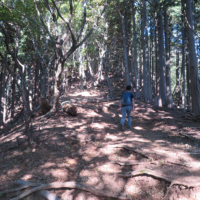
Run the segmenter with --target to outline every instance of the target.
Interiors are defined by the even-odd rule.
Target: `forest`
[[[93,199],[97,200],[110,199],[159,199],[200,199],[200,178],[199,173],[200,161],[200,7],[200,3],[196,0],[85,0],[0,0],[0,158],[0,199],[42,199],[56,200],[61,199]],[[134,95],[135,105],[135,111],[131,113],[132,126],[128,130],[125,123],[125,130],[121,131],[119,127],[122,115],[120,111],[120,99],[127,85],[131,85],[131,91]]]

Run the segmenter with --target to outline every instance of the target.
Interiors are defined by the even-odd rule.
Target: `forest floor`
[[[48,190],[63,200],[99,200],[124,199],[147,200],[175,199],[176,200],[196,200],[200,199],[200,121],[193,121],[185,117],[185,113],[179,109],[173,110],[162,108],[154,108],[153,104],[145,103],[141,100],[135,100],[135,112],[132,113],[132,129],[128,130],[125,125],[125,131],[119,130],[119,124],[121,116],[119,108],[119,100],[96,103],[85,103],[84,100],[99,98],[105,98],[107,88],[104,84],[101,88],[91,89],[82,92],[73,88],[68,92],[67,96],[61,96],[60,101],[62,102],[70,98],[76,100],[75,104],[78,108],[78,115],[73,117],[61,111],[58,115],[50,118],[36,118],[33,122],[33,133],[37,142],[33,143],[31,147],[27,145],[27,140],[24,134],[24,124],[19,124],[12,127],[7,127],[0,132],[0,199],[4,200],[11,199],[21,194],[22,191],[3,193],[5,191],[16,187],[13,182],[19,179],[33,183],[39,184],[48,184],[54,182],[63,182],[74,181],[76,184],[67,188],[60,188]],[[115,84],[119,84],[114,87],[114,96],[120,96],[123,91],[123,80]],[[33,193],[23,199],[30,200],[36,199],[39,200],[45,199],[38,193]]]

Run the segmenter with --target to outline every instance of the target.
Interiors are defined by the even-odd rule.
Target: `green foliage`
[[[5,193],[4,192],[0,192],[0,197],[5,197]]]
[[[81,54],[87,55],[92,58],[98,58],[99,54],[99,48],[97,44],[97,41],[105,45],[109,52],[110,56],[110,64],[118,65],[118,60],[123,54],[123,43],[121,19],[121,14],[126,12],[129,23],[129,34],[132,35],[132,1],[119,0],[115,1],[109,1],[109,6],[97,25],[93,26],[95,21],[102,9],[106,0],[93,0],[87,1],[87,13],[86,24],[87,28],[86,33],[94,26],[94,32],[87,41],[84,49],[81,47]],[[39,51],[43,54],[45,50],[45,46],[48,33],[44,28],[41,31],[42,24],[37,14],[33,0],[18,0],[13,2],[8,0],[4,0],[4,4],[0,3],[0,18],[4,25],[8,30],[12,41],[11,46],[13,49],[14,45],[14,39],[17,37],[15,28],[20,27],[19,47],[19,51],[18,55],[22,58],[29,58],[34,55],[37,55],[33,46],[32,38],[34,38]],[[171,61],[172,87],[175,83],[174,75],[175,69],[175,59],[173,53],[176,49],[181,49],[181,30],[182,26],[181,19],[181,1],[161,0],[158,5],[153,1],[147,1],[147,14],[148,18],[147,22],[147,26],[150,27],[150,20],[152,23],[152,28],[154,31],[155,23],[154,15],[158,8],[164,10],[166,7],[170,16],[170,24],[171,22],[170,31],[171,35],[170,42],[171,53],[172,53]],[[73,17],[71,23],[72,28],[75,33],[75,38],[79,33],[79,31],[83,21],[84,8],[83,6],[85,1],[81,0],[77,1],[73,0]],[[136,16],[135,14],[136,24],[138,52],[140,51],[139,47],[140,43],[141,15],[141,1],[135,0]],[[44,22],[47,25],[50,15],[49,11],[42,1],[37,1],[39,11]],[[69,1],[64,0],[57,4],[63,17],[68,20],[70,12]],[[197,1],[195,5],[196,10],[195,12],[196,32],[200,33],[200,3]],[[65,33],[67,26],[60,17],[56,14],[58,21],[58,33],[60,37]],[[71,36],[68,29],[68,41],[65,41],[64,46],[64,50],[65,52],[70,49],[72,41]],[[52,17],[50,19],[50,32],[53,38],[55,34],[54,23]],[[6,51],[3,36],[0,31],[0,50]],[[49,56],[54,50],[51,43],[49,41],[47,52]],[[71,58],[65,66],[68,67],[73,65]],[[49,0],[51,8],[54,5]],[[108,27],[104,26],[106,21],[108,23]]]

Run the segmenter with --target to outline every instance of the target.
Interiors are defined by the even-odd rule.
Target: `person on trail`
[[[133,113],[135,109],[134,106],[134,96],[131,92],[131,87],[129,84],[126,88],[126,91],[124,92],[120,101],[120,109],[122,113],[122,117],[120,123],[120,128],[123,132],[124,128],[124,123],[126,118],[126,114],[127,114],[128,122],[128,127],[130,130],[131,126],[131,111],[133,111]]]

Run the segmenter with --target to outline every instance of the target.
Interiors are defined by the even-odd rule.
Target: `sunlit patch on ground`
[[[62,179],[66,179],[64,178],[68,176],[68,174],[67,170],[63,169],[55,169],[53,170],[54,169],[50,170],[51,175],[55,177],[55,178]]]
[[[108,145],[104,146],[103,149],[102,147],[100,151],[106,155],[110,155],[116,151],[115,147]]]
[[[21,136],[21,133],[14,133],[16,134],[6,135],[1,137],[0,140],[0,144],[2,144],[6,142],[9,142],[15,139],[16,139],[16,138]]]
[[[139,130],[143,130],[143,128],[138,126],[136,126],[132,128],[135,128],[133,129]]]
[[[130,195],[131,198],[132,196],[132,199],[137,199],[137,196],[141,195],[144,196],[144,199],[148,199],[151,197],[153,197],[153,199],[159,199],[160,195],[163,195],[164,197],[164,191],[163,193],[164,185],[163,187],[162,182],[159,181],[150,177],[144,178],[146,177],[139,176],[138,177],[130,178],[126,184],[125,187],[125,192]]]
[[[108,125],[105,123],[93,123],[89,126],[92,128],[103,129],[107,127]]]
[[[84,154],[88,156],[85,157],[91,158],[96,157],[98,153],[98,152],[96,147],[92,147],[90,148],[85,150],[84,153]]]
[[[34,176],[31,174],[27,174],[23,176],[22,179],[23,180],[28,181]]]
[[[106,139],[111,139],[112,141],[116,141],[119,137],[120,136],[116,136],[112,134],[107,133],[106,135]]]
[[[67,164],[72,165],[77,165],[77,160],[75,159],[67,158],[66,161]]]
[[[84,156],[83,154],[83,159],[88,162],[92,160],[94,158],[87,155]]]
[[[75,92],[74,94],[70,94],[70,96],[75,97],[92,97],[96,96],[96,94],[86,91],[82,91],[84,92]]]
[[[55,167],[55,163],[52,163],[49,162],[45,163],[45,164],[40,166],[40,168],[44,168],[44,169],[52,167]]]
[[[83,124],[79,122],[72,122],[74,123],[69,124],[71,123],[66,123],[66,127],[71,128],[77,127],[78,126],[79,127]],[[82,129],[82,128],[83,127],[79,128]],[[78,130],[78,129],[77,128],[77,130]]]
[[[102,184],[102,187],[99,187],[99,183],[101,183],[100,180],[100,176],[99,178],[97,174],[96,176],[92,177],[90,177],[86,183],[89,185],[94,186],[96,186],[97,184],[98,188],[102,188],[103,186]]]
[[[96,169],[99,169],[97,170],[103,173],[117,173],[120,171],[116,170],[117,168],[118,167],[114,164],[108,163],[103,164],[105,165],[100,166]]]
[[[21,170],[18,168],[15,169],[9,170],[7,172],[8,177],[9,176],[15,176],[15,174],[16,174]]]

